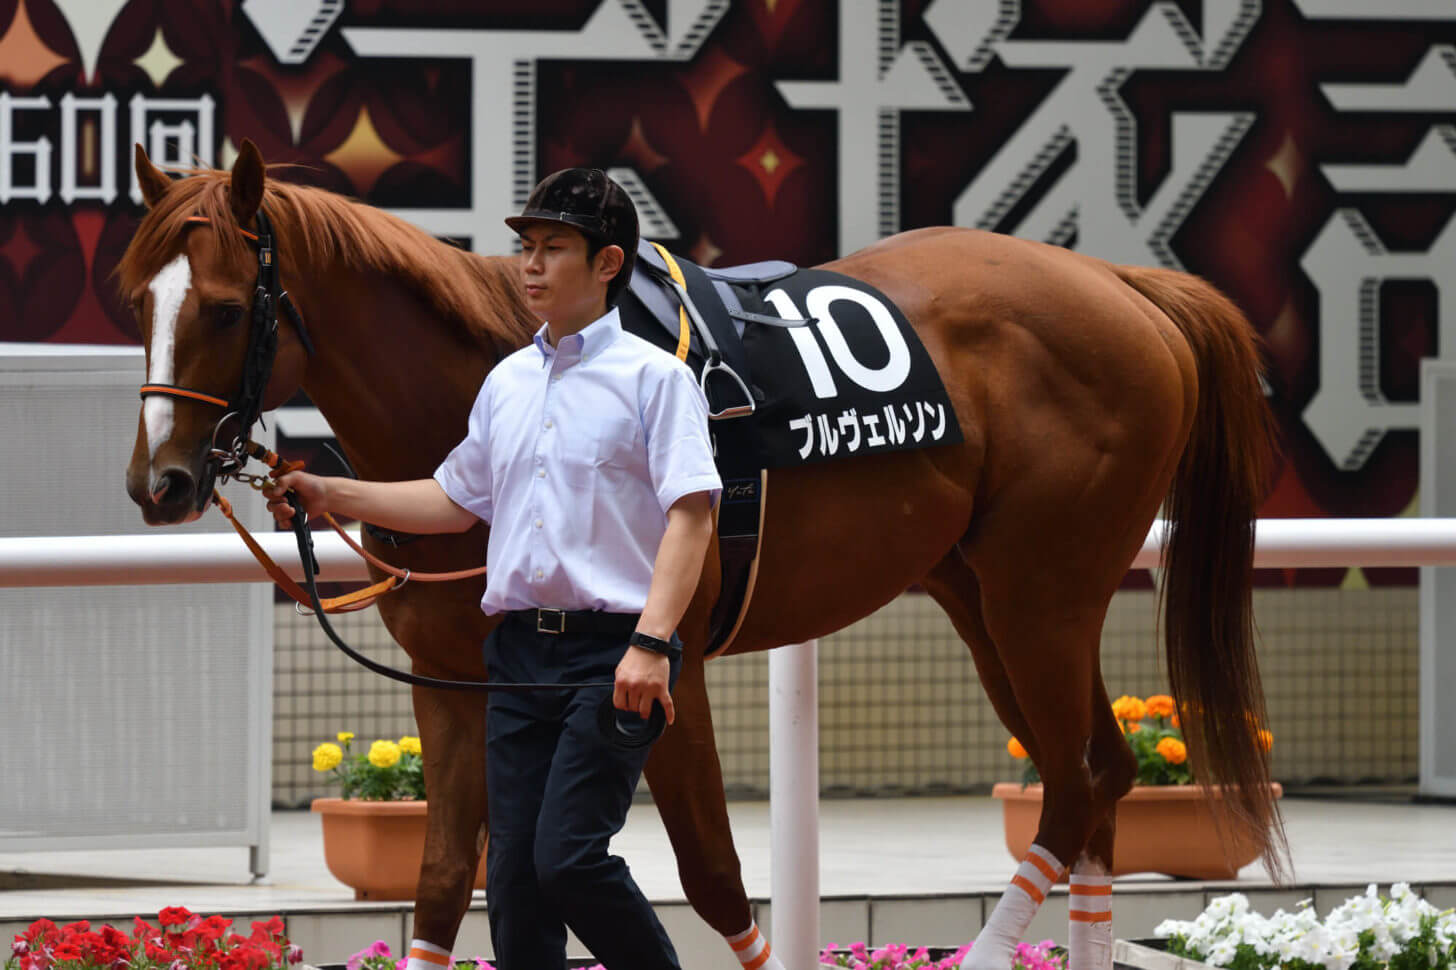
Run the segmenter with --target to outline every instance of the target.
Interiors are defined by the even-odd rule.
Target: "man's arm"
[[[643,634],[666,640],[675,631],[695,592],[713,528],[712,511],[709,492],[697,492],[681,497],[669,509],[667,527],[656,556],[648,597],[637,627]]]
[[[454,502],[434,478],[399,482],[361,481],[343,477],[323,477],[300,472],[292,472],[279,477],[277,486],[263,490],[271,512],[280,526],[289,526],[294,512],[283,496],[291,489],[296,493],[308,515],[321,515],[327,512],[362,520],[389,530],[415,534],[462,533],[480,521],[477,516]]]
[[[671,637],[687,608],[697,587],[713,528],[711,492],[696,492],[681,497],[669,509],[667,527],[657,552],[647,601],[637,626],[639,632],[665,641]],[[616,708],[637,711],[644,718],[649,717],[653,700],[662,703],[670,724],[675,716],[669,689],[669,657],[634,645],[629,649],[616,670],[614,701]]]

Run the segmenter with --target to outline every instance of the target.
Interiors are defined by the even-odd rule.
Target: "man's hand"
[[[293,471],[277,477],[276,484],[263,488],[263,494],[268,501],[268,509],[279,526],[289,528],[295,511],[287,501],[286,493],[291,490],[296,494],[307,514],[315,516],[330,512],[328,482],[326,478],[299,471]]]
[[[616,669],[613,703],[618,710],[635,711],[645,720],[650,716],[653,701],[661,703],[665,711],[667,724],[672,725],[676,716],[669,689],[670,673],[670,662],[667,656],[636,646],[630,646]]]

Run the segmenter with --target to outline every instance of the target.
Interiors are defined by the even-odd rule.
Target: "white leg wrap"
[[[1064,867],[1052,854],[1034,843],[976,940],[974,945],[960,965],[960,970],[1007,970],[1011,967],[1015,950],[1049,891],[1060,877]]]
[[[759,930],[756,921],[752,921],[748,929],[738,934],[727,936],[725,938],[745,970],[785,970],[782,963],[772,952],[768,940]]]
[[[447,970],[452,965],[450,959],[450,951],[423,940],[412,939],[405,970]]]
[[[1113,931],[1111,906],[1112,898],[1112,878],[1105,874],[1102,866],[1084,857],[1074,865],[1070,880],[1068,947],[1068,970],[1111,970],[1113,964],[1112,953]]]

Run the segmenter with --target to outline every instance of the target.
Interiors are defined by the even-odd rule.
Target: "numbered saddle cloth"
[[[742,413],[749,397],[754,409],[750,419],[714,422],[717,426],[751,424],[757,467],[773,468],[859,455],[956,443],[962,439],[953,408],[931,359],[901,311],[873,286],[840,274],[775,262],[712,270],[673,257],[674,267],[648,242],[639,248],[635,274],[620,304],[624,327],[670,352],[676,352],[685,331],[689,337],[687,362],[701,379],[713,413]],[[709,334],[707,347],[696,326],[684,326],[683,289]],[[714,345],[723,363],[743,384],[709,365]],[[682,288],[673,285],[673,268],[682,280]]]

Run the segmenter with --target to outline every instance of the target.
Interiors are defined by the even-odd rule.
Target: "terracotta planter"
[[[325,861],[330,872],[338,879],[355,890],[355,898],[361,900],[409,900],[414,898],[421,866],[426,829],[426,801],[373,801],[319,797],[311,803],[311,810],[321,815]],[[474,884],[477,889],[485,887],[485,860],[483,853]]]
[[[1117,812],[1113,875],[1151,872],[1196,879],[1235,879],[1239,869],[1258,858],[1258,850],[1251,844],[1241,841],[1231,847],[1226,857],[1204,795],[1196,786],[1136,786],[1118,802]],[[1006,846],[1015,859],[1022,861],[1036,835],[1042,803],[1042,785],[996,784],[991,795],[1002,800]],[[1282,787],[1276,783],[1271,786],[1276,799],[1282,796]]]

